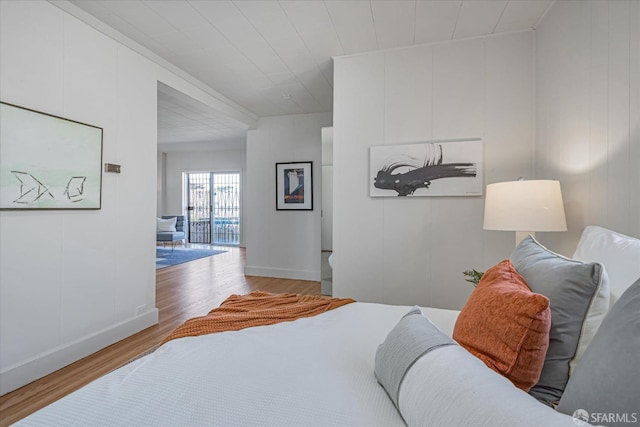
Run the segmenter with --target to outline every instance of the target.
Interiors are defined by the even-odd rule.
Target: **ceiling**
[[[244,148],[248,126],[162,83],[158,83],[158,146],[165,151],[199,150],[204,151],[213,149],[222,150]]]
[[[333,111],[333,72],[332,57],[369,51],[534,29],[554,0],[331,0],[234,0],[70,0],[73,4],[164,59],[257,116],[266,116]],[[166,87],[159,89],[159,143],[176,147],[203,147],[212,140],[226,147],[243,140],[248,125],[231,119],[199,102]]]

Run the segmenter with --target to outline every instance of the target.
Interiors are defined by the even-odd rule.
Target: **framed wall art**
[[[422,196],[481,196],[483,191],[483,153],[482,140],[478,139],[438,141],[401,145],[373,146],[370,150],[370,175],[369,180],[371,197]]]
[[[98,127],[7,103],[0,102],[0,209],[5,210],[70,209],[101,209],[102,159],[103,129]]]
[[[313,210],[313,192],[312,169],[312,162],[291,162],[287,163],[276,163],[276,210]]]

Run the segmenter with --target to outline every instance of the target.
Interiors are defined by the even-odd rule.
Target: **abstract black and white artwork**
[[[436,141],[402,145],[373,146],[370,150],[370,197],[423,196],[482,196],[483,184],[483,150],[481,138],[464,140]]]
[[[6,103],[0,103],[0,210],[60,209],[101,209],[101,186],[102,138],[103,132],[101,128]]]

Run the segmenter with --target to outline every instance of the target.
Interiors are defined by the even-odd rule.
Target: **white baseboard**
[[[158,323],[158,309],[155,308],[138,316],[107,328],[94,334],[58,347],[20,363],[9,367],[0,373],[0,395],[3,395],[49,374],[97,351]]]
[[[321,275],[320,271],[285,269],[267,267],[245,266],[244,273],[246,275],[290,279],[316,281],[320,281]]]

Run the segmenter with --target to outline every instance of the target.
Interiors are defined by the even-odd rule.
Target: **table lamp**
[[[560,185],[559,181],[549,180],[520,180],[497,183],[487,185],[486,189],[484,219],[484,230],[516,231],[516,245],[525,237],[530,234],[535,235],[535,231],[548,232],[563,231],[567,230]]]

